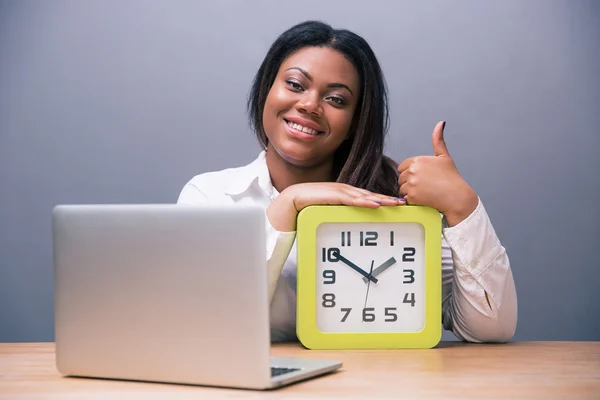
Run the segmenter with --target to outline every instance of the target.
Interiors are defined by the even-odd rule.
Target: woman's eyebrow
[[[293,67],[286,69],[286,71],[293,70],[297,70],[301,72],[308,80],[312,82],[313,80],[312,76],[306,71],[298,67]],[[342,83],[331,83],[327,85],[327,86],[331,88],[343,88],[347,89],[353,96],[353,93],[351,89],[346,85]]]

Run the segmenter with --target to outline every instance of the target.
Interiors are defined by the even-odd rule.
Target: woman
[[[409,158],[398,165],[382,154],[388,119],[388,108],[384,78],[376,57],[365,40],[350,31],[333,29],[325,23],[310,21],[291,27],[273,43],[255,77],[248,103],[250,121],[263,149],[255,161],[246,166],[197,175],[185,185],[178,199],[179,204],[259,204],[265,208],[267,219],[267,266],[269,273],[272,341],[295,339],[296,303],[296,253],[294,248],[296,217],[301,208],[316,204],[339,204],[365,207],[398,206],[409,204],[431,206],[444,215],[442,259],[443,325],[460,339],[475,342],[501,342],[509,340],[514,334],[517,317],[516,292],[508,258],[495,233],[480,199],[459,174],[443,140],[444,122],[436,124],[432,137],[434,155]]]

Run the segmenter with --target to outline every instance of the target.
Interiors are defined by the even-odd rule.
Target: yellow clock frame
[[[296,331],[298,339],[308,349],[358,349],[429,348],[436,346],[440,341],[442,332],[441,287],[441,247],[442,225],[440,212],[432,208],[423,206],[411,206],[381,207],[374,209],[364,207],[316,205],[307,207],[299,213],[297,221],[297,324]],[[318,329],[316,322],[316,301],[317,279],[316,269],[318,254],[316,247],[316,237],[318,225],[325,223],[367,223],[370,222],[415,222],[424,226],[425,238],[425,326],[421,331],[415,332],[323,332]]]

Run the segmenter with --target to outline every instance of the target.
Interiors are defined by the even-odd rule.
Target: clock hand
[[[336,250],[332,252],[332,256],[338,257],[337,258],[337,259],[350,267],[365,277],[368,281],[373,281],[371,282],[377,283],[378,280],[353,263],[349,260],[342,256],[339,252],[340,251],[336,249]]]
[[[396,258],[392,257],[386,261],[382,264],[373,270],[371,275],[372,277],[376,277],[377,276],[383,272],[388,268],[396,263]],[[366,277],[362,279],[365,283],[369,281]]]
[[[368,284],[366,294],[364,307],[362,308],[366,308],[369,291],[371,281],[369,279]],[[371,276],[373,271],[374,259],[371,264],[369,275],[370,278]]]

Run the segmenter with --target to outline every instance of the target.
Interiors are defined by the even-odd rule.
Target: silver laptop
[[[53,209],[53,236],[55,279],[55,331],[57,368],[62,375],[258,389],[273,388],[333,371],[341,367],[341,362],[323,360],[271,358],[265,239],[265,215],[262,209],[251,206],[113,205],[60,205]]]

